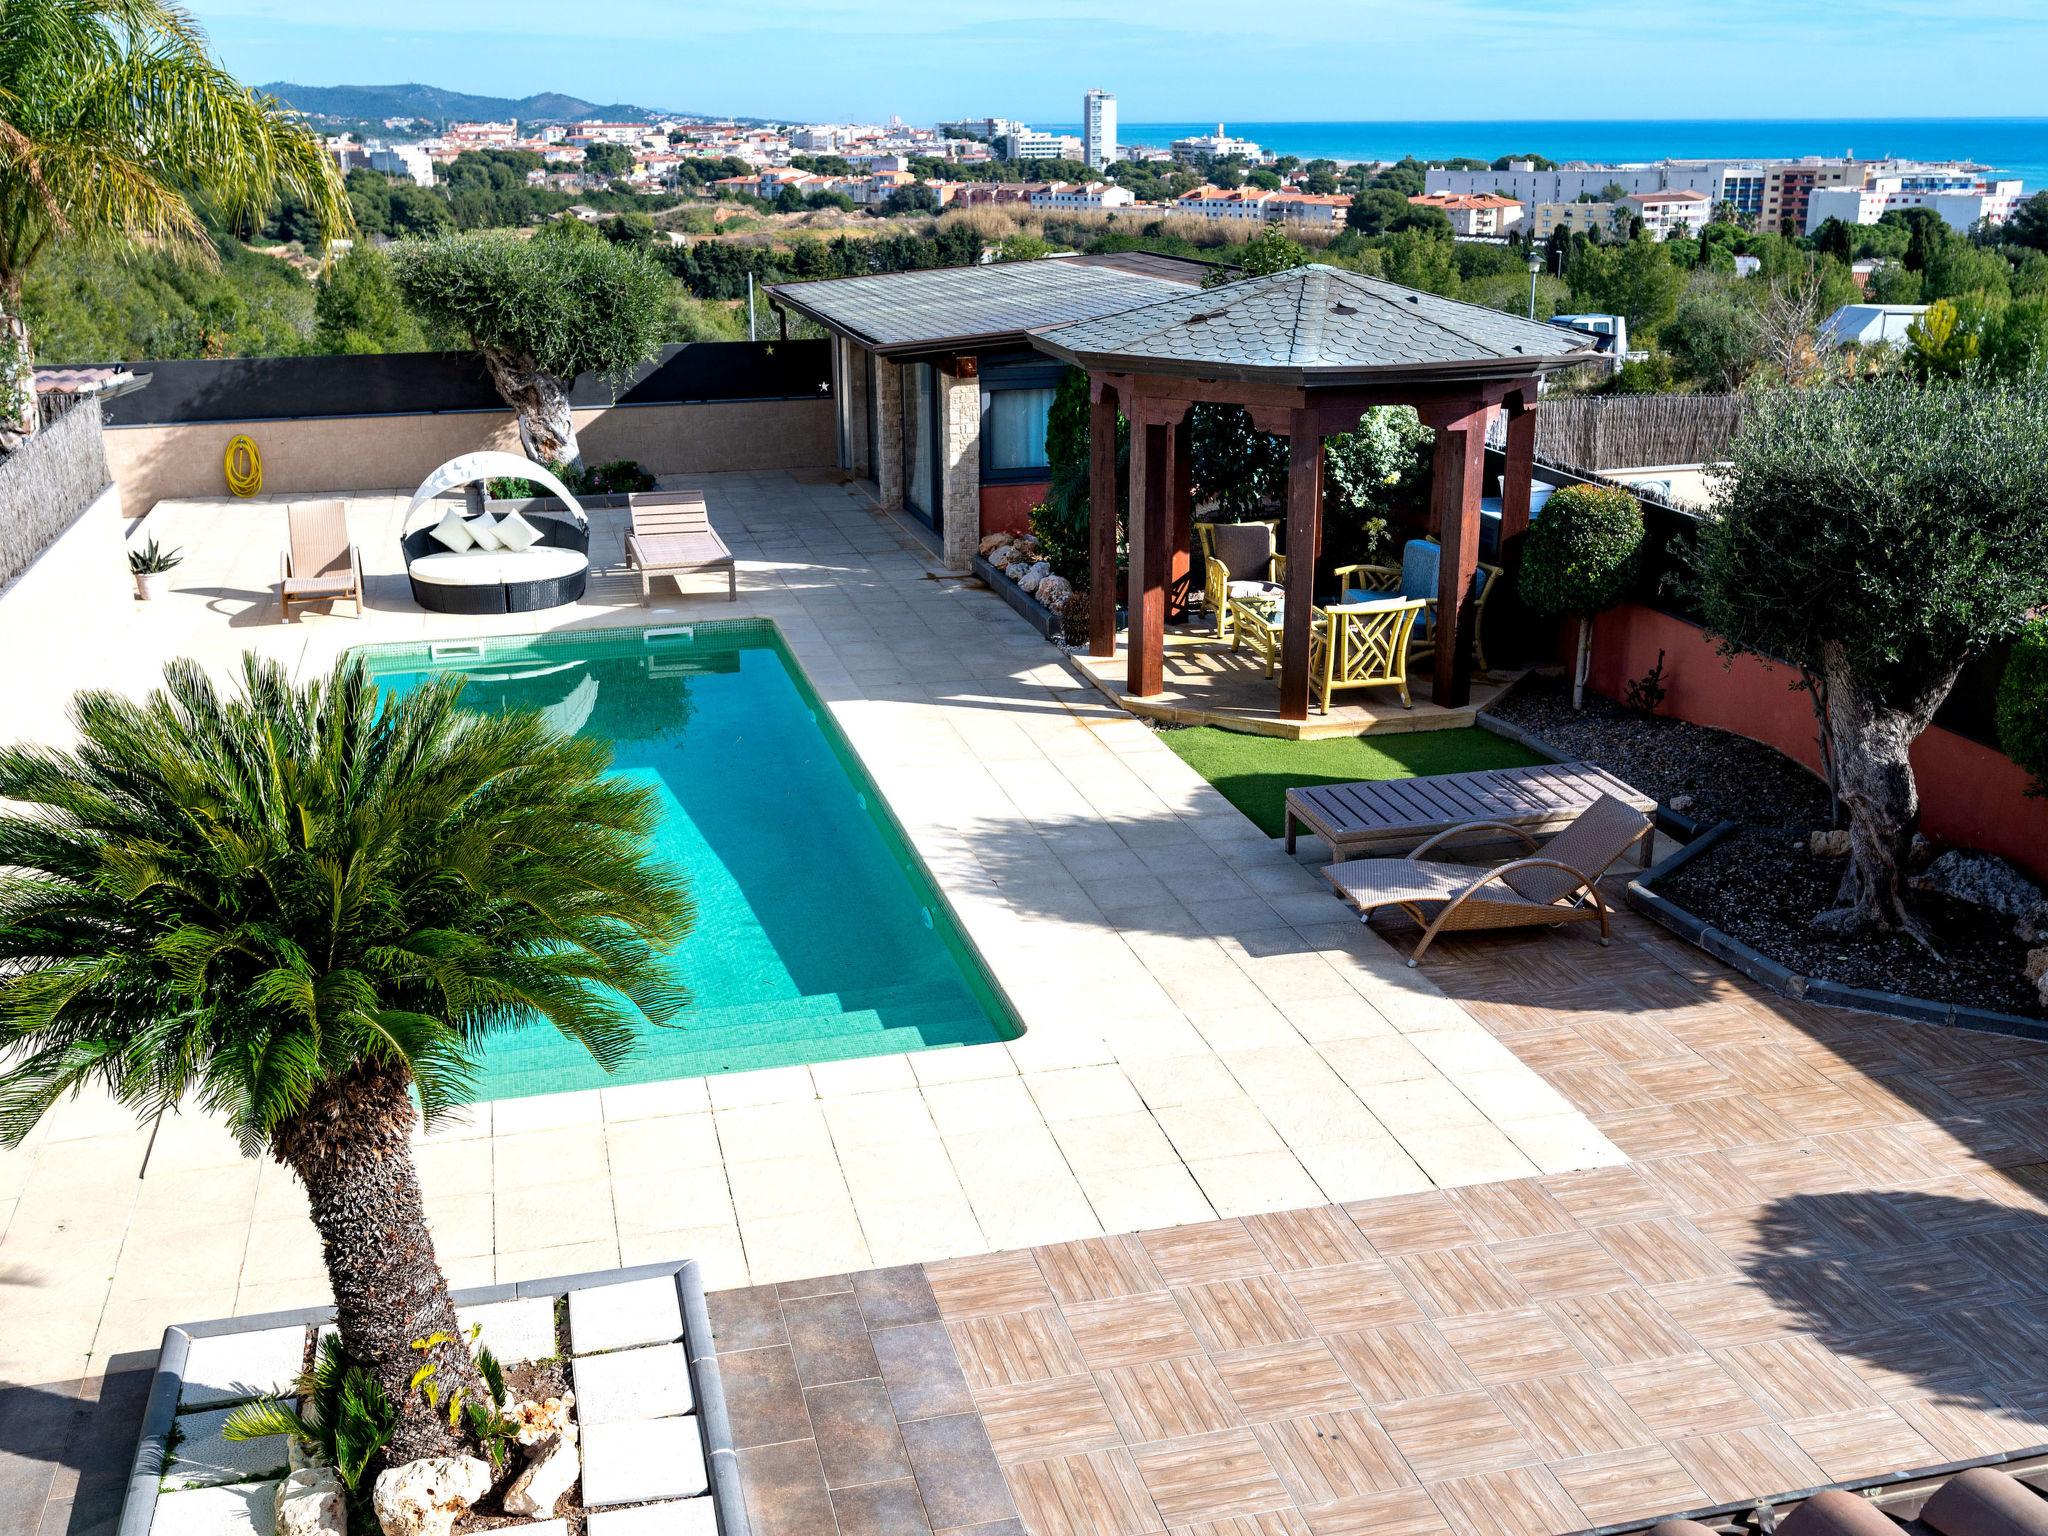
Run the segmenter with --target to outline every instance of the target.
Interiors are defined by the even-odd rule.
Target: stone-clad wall
[[[109,484],[110,473],[102,435],[101,401],[90,396],[77,402],[0,460],[0,588],[7,586],[87,510]]]
[[[980,459],[980,385],[978,377],[935,372],[938,391],[942,456],[943,557],[950,568],[966,570],[981,536],[979,463]]]

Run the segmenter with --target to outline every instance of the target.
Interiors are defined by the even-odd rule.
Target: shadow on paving
[[[114,1356],[104,1377],[35,1386],[0,1385],[0,1536],[110,1536],[118,1521],[156,1362],[155,1351],[137,1351]]]

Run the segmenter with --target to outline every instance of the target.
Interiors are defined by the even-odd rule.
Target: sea
[[[2021,178],[2029,192],[2048,186],[2048,117],[1967,118],[1661,120],[1226,121],[1227,133],[1254,141],[1272,153],[1350,161],[1394,160],[1409,154],[1423,159],[1478,158],[1534,153],[1559,161],[1626,163],[1662,159],[1788,158],[1809,155],[1972,161]],[[1118,127],[1120,143],[1164,148],[1177,139],[1215,132],[1217,122],[1125,122]],[[1048,131],[1079,134],[1079,123],[1036,124]]]

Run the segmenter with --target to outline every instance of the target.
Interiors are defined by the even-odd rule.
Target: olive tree
[[[658,352],[669,310],[670,280],[661,266],[642,248],[595,239],[568,239],[545,230],[529,239],[498,233],[455,236],[395,248],[398,283],[412,309],[430,329],[463,337],[481,354],[501,395],[516,414],[524,451],[537,463],[581,464],[568,391],[578,375],[589,371],[617,381]]]
[[[1697,545],[1694,575],[1705,623],[1732,647],[1787,661],[1825,680],[1827,720],[1850,824],[1851,858],[1833,906],[1814,920],[1825,931],[1892,930],[1928,938],[1905,898],[1901,869],[1919,818],[1919,798],[1908,754],[1972,655],[2021,629],[2048,600],[2048,519],[2040,515],[2040,466],[2048,460],[2048,390],[2038,384],[1994,387],[1890,380],[1859,388],[1776,392],[1762,396],[1746,413]]]
[[[1645,532],[1640,505],[1632,495],[1612,487],[1573,484],[1553,494],[1526,535],[1518,588],[1524,601],[1533,611],[1555,617],[1574,617],[1579,620],[1573,692],[1574,708],[1581,708],[1590,663],[1592,618],[1624,597],[1635,579]]]

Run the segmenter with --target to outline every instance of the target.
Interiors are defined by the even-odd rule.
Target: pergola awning
[[[1467,651],[1487,422],[1497,408],[1508,412],[1508,470],[1503,498],[1503,538],[1526,526],[1538,387],[1544,374],[1583,363],[1597,343],[1581,334],[1322,264],[1311,264],[1032,332],[1035,347],[1087,371],[1091,382],[1090,649],[1097,657],[1115,654],[1116,421],[1119,410],[1131,422],[1128,627],[1129,691],[1139,698],[1159,693],[1168,594],[1187,589],[1193,501],[1185,454],[1175,439],[1192,404],[1242,405],[1260,430],[1290,438],[1286,594],[1281,655],[1281,717],[1305,720],[1317,552],[1321,549],[1323,439],[1353,429],[1366,408],[1410,404],[1436,432],[1431,510],[1441,550],[1433,690],[1438,705],[1463,705],[1470,693]]]

